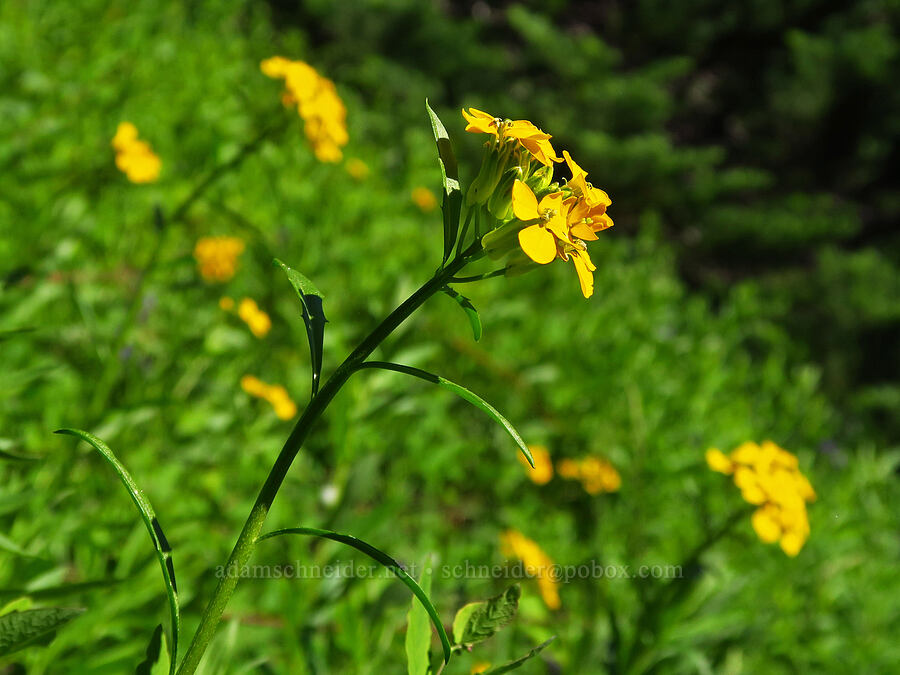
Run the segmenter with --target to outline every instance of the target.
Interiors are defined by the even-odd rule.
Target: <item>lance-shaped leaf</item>
[[[171,664],[164,641],[163,628],[161,624],[156,627],[153,633],[145,653],[145,658],[136,668],[135,675],[156,675],[168,672]]]
[[[65,428],[56,431],[55,433],[73,436],[88,443],[104,456],[116,472],[128,491],[141,516],[155,547],[160,565],[168,597],[171,621],[171,635],[172,652],[170,673],[174,672],[177,655],[178,636],[180,628],[180,617],[172,551],[150,502],[139,488],[128,471],[111,450],[101,439],[83,430]]]
[[[302,315],[306,328],[310,351],[312,376],[311,393],[312,398],[316,395],[319,387],[322,364],[322,354],[324,334],[324,326],[327,321],[323,309],[323,295],[309,279],[277,258],[273,262],[286,273],[289,281],[296,291],[302,306]]]
[[[491,405],[480,397],[469,390],[447,379],[417,368],[389,362],[372,361],[360,364],[359,369],[367,368],[384,369],[407,374],[438,385],[454,393],[484,412],[503,427],[510,436],[514,440],[532,468],[534,468],[534,461],[530,451],[520,435],[509,421]]]
[[[405,640],[405,648],[407,659],[407,669],[408,675],[428,675],[430,668],[430,662],[429,658],[431,642],[431,633],[430,618],[424,606],[414,597],[407,616],[407,628]],[[426,595],[430,593],[432,577],[431,558],[429,557],[423,567],[423,572],[420,578],[420,587]]]
[[[442,643],[445,662],[449,662],[451,651],[451,646],[447,635],[436,610],[427,595],[417,583],[409,575],[400,563],[387,554],[366,542],[355,537],[323,529],[299,527],[282,529],[268,533],[259,537],[257,541],[283,535],[294,534],[317,536],[339,542],[352,547],[360,551],[393,571],[397,576],[412,592],[415,596],[420,601],[435,627]]]
[[[517,669],[525,663],[539,654],[547,646],[557,638],[554,636],[537,646],[521,657],[496,668],[485,671],[484,675],[499,675],[503,673],[507,673]]]
[[[476,342],[480,340],[482,333],[482,326],[479,314],[474,306],[469,299],[459,293],[454,289],[446,285],[442,290],[448,295],[456,301],[466,314],[469,320],[472,330],[474,339]]]
[[[442,204],[444,247],[442,263],[447,261],[457,240],[462,200],[462,194],[458,174],[458,166],[449,136],[444,126],[426,99],[426,107],[431,123],[437,147],[444,195]]]
[[[22,611],[14,611],[0,617],[0,656],[5,656],[26,647],[37,643],[67,622],[86,610],[79,608],[54,607]]]
[[[474,602],[463,606],[456,614],[453,624],[453,634],[455,643],[462,646],[468,646],[486,640],[511,622],[517,611],[521,590],[518,585],[513,585],[500,594],[485,601]]]

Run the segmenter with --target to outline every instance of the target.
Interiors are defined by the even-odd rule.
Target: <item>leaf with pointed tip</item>
[[[482,326],[479,314],[474,306],[469,299],[459,293],[454,289],[446,285],[442,290],[449,296],[455,300],[467,315],[472,329],[474,340],[479,341],[482,335]]]
[[[445,662],[449,662],[451,651],[451,645],[436,610],[427,595],[422,589],[409,575],[400,563],[387,554],[364,541],[353,536],[316,528],[297,527],[278,530],[260,536],[256,541],[260,541],[282,535],[295,534],[316,536],[332,540],[355,548],[393,571],[401,581],[409,588],[422,604],[428,614],[438,633],[443,647]]]
[[[487,414],[495,421],[503,427],[510,436],[514,440],[533,469],[535,465],[531,452],[520,435],[509,421],[503,415],[487,402],[469,390],[447,379],[417,368],[389,362],[371,361],[360,364],[359,369],[368,368],[383,369],[402,373],[416,377],[440,386],[451,391]]]
[[[507,663],[497,668],[486,671],[483,675],[499,675],[510,672],[517,669],[529,660],[536,656],[552,642],[557,638],[554,636],[537,646],[521,657],[513,661]]]
[[[323,309],[323,303],[324,297],[321,293],[309,279],[277,258],[273,262],[284,271],[300,300],[302,307],[302,317],[305,323],[310,351],[312,376],[311,397],[315,396],[318,391],[322,366],[322,355],[324,335],[324,327],[327,322]]]
[[[426,107],[431,123],[437,147],[444,195],[442,204],[444,247],[442,264],[447,261],[457,240],[462,200],[462,194],[458,174],[457,162],[448,133],[437,115],[432,109],[426,98]]]
[[[0,656],[4,656],[37,643],[44,637],[49,635],[61,626],[85,611],[81,608],[54,607],[21,611],[13,611],[0,617]]]
[[[407,628],[405,640],[405,648],[407,659],[407,667],[408,675],[427,675],[430,668],[429,658],[431,643],[431,628],[428,613],[423,605],[414,598],[407,616]],[[426,595],[430,593],[432,577],[432,560],[430,555],[423,566],[423,572],[420,579],[420,586]]]
[[[155,675],[168,672],[171,664],[166,646],[164,641],[163,628],[160,623],[155,629],[145,652],[145,658],[136,668],[135,675]]]
[[[502,593],[485,601],[469,603],[463,606],[456,614],[453,624],[453,632],[454,640],[457,645],[468,646],[486,640],[511,622],[518,610],[518,601],[521,595],[521,588],[517,585],[512,585]]]
[[[160,565],[168,597],[171,618],[172,650],[170,673],[173,673],[177,655],[178,634],[180,629],[180,612],[178,602],[172,551],[151,504],[125,467],[106,444],[101,439],[83,430],[64,428],[54,433],[73,436],[90,444],[110,463],[129,493],[141,516],[153,542]]]

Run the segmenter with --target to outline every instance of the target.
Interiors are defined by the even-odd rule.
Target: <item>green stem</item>
[[[248,562],[270,508],[294,459],[313,426],[349,378],[381,343],[392,332],[433,294],[441,289],[454,274],[462,269],[481,245],[477,242],[459,254],[381,322],[338,367],[307,406],[281,450],[262,487],[225,566],[225,570],[203,615],[199,626],[179,668],[178,675],[190,675],[194,673],[214,633],[228,602],[236,587],[242,567]]]

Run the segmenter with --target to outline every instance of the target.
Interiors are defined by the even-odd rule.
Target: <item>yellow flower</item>
[[[593,496],[604,492],[617,492],[621,486],[621,477],[614,467],[607,461],[598,457],[590,456],[579,460],[563,459],[557,465],[557,471],[562,478],[581,481],[584,490]]]
[[[758,506],[751,518],[751,524],[758,537],[765,543],[778,542],[784,553],[792,557],[798,554],[810,534],[806,503],[815,500],[816,495],[807,478],[800,472],[797,457],[768,440],[760,444],[749,442],[742,443],[727,456],[715,448],[706,451],[706,462],[712,470],[727,474],[733,473],[733,479],[745,501]]]
[[[515,530],[507,530],[501,536],[501,544],[505,554],[514,556],[522,561],[525,573],[530,577],[536,577],[542,598],[546,606],[552,610],[560,609],[561,604],[557,587],[558,581],[555,572],[555,565],[551,558],[539,547],[537,543]]]
[[[226,236],[215,236],[213,237],[203,237],[196,242],[193,254],[197,262],[199,272],[205,280],[215,282],[226,282],[234,276],[237,266],[237,260],[244,250],[245,246],[243,241],[239,238]]]
[[[479,662],[474,664],[470,670],[470,675],[478,675],[487,671],[490,667],[490,662]]]
[[[534,445],[528,445],[529,449],[535,462],[534,468],[532,468],[523,455],[518,452],[517,457],[526,469],[528,477],[537,485],[543,485],[549,482],[553,476],[553,464],[546,446]]]
[[[358,158],[351,158],[346,161],[345,169],[350,176],[356,180],[360,181],[364,180],[368,177],[370,172],[369,168],[365,162]]]
[[[548,194],[539,202],[530,187],[520,180],[515,180],[512,191],[512,206],[516,218],[525,223],[534,223],[523,228],[517,235],[522,249],[531,259],[540,264],[547,264],[557,256],[557,241],[568,241],[568,235],[566,231],[566,215],[561,191]]]
[[[157,181],[161,168],[161,161],[146,142],[138,140],[138,130],[131,122],[122,122],[118,126],[111,143],[116,153],[115,161],[116,165],[127,177],[132,183],[145,183]]]
[[[268,401],[273,408],[277,417],[283,420],[293,419],[297,412],[297,408],[295,404],[290,398],[285,388],[280,385],[268,385],[252,375],[244,375],[241,380],[241,387],[247,394]]]
[[[489,113],[473,108],[463,109],[462,114],[467,123],[465,131],[473,133],[486,133],[491,135],[500,142],[510,139],[515,141],[535,159],[545,166],[552,166],[552,163],[562,161],[556,154],[550,142],[551,135],[545,133],[529,121],[520,119],[516,121],[493,117]]]
[[[349,139],[346,127],[346,109],[332,81],[318,74],[316,70],[303,61],[293,61],[277,55],[261,62],[260,67],[263,73],[270,78],[284,79],[286,88],[281,100],[287,105],[296,105],[300,116],[304,121],[304,131],[319,161],[332,163],[340,161],[342,154],[341,148],[346,145]]]
[[[437,199],[432,191],[425,187],[417,187],[413,189],[411,194],[412,200],[422,212],[429,212],[434,210],[437,206]]]
[[[258,306],[255,301],[249,298],[243,298],[238,307],[238,316],[246,323],[253,334],[259,338],[265,337],[271,328],[271,320],[267,313],[261,310]]]

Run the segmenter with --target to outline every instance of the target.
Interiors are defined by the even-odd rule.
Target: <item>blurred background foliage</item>
[[[0,7],[0,494],[0,602],[75,604],[89,608],[46,648],[22,652],[6,671],[112,673],[133,669],[166,611],[156,561],[132,506],[102,459],[49,433],[60,426],[86,427],[111,445],[153,501],[172,544],[189,636],[261,481],[291,426],[238,386],[246,372],[286,386],[301,406],[309,387],[304,329],[294,295],[270,261],[276,255],[311,277],[326,296],[325,372],[440,263],[440,214],[421,212],[409,197],[413,188],[440,184],[423,100],[429,98],[453,137],[465,183],[477,169],[480,139],[462,134],[461,105],[532,121],[553,134],[612,196],[615,226],[593,245],[597,292],[584,302],[571,269],[557,264],[525,276],[464,287],[485,322],[484,338],[474,344],[465,317],[447,297],[436,297],[383,346],[378,356],[439,372],[485,396],[556,460],[597,454],[611,461],[623,478],[618,494],[589,496],[571,481],[531,484],[507,436],[458,400],[392,373],[361,373],[341,394],[296,461],[270,518],[270,527],[323,526],[358,535],[410,564],[435,551],[442,565],[501,563],[499,533],[513,527],[536,541],[560,564],[675,565],[740,507],[738,492],[703,464],[703,450],[766,437],[797,453],[820,498],[811,510],[812,536],[796,560],[758,542],[746,517],[681,579],[677,603],[653,605],[665,582],[649,579],[578,579],[561,587],[562,609],[550,612],[528,582],[516,625],[452,664],[447,673],[466,673],[475,661],[503,662],[554,634],[561,636],[527,672],[721,672],[892,671],[900,655],[889,629],[898,625],[897,446],[900,418],[900,309],[898,29],[900,5],[894,0],[764,2],[758,1],[442,3],[418,0],[152,2],[7,0]],[[396,672],[402,669],[407,590],[394,580],[333,578],[298,581],[247,580],[237,589],[205,672]],[[314,161],[296,118],[279,106],[277,85],[260,74],[258,61],[276,53],[307,61],[335,82],[347,106],[351,141],[344,153],[369,165],[365,179]],[[133,121],[163,160],[162,179],[151,186],[131,186],[114,167],[109,141],[121,120]],[[237,277],[221,287],[200,280],[191,252],[198,236],[236,235],[248,242]],[[280,128],[260,149],[207,191],[178,224],[155,229],[151,207],[174,208],[212,168],[272,124]],[[331,543],[281,540],[261,543],[253,559],[261,564],[321,564],[362,559]],[[447,624],[460,604],[501,591],[505,580],[437,577],[432,591]],[[254,297],[275,325],[263,342],[217,305],[225,295]],[[128,306],[139,290],[136,321],[127,325]],[[142,272],[158,248],[158,263],[142,281]]]

